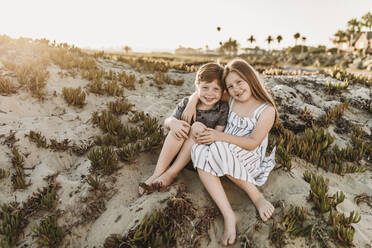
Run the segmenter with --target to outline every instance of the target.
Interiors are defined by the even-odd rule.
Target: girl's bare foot
[[[267,201],[264,197],[260,197],[254,204],[256,207],[262,220],[265,222],[271,217],[275,209],[271,203]]]
[[[226,218],[224,218],[224,233],[221,239],[221,244],[225,246],[232,245],[235,243],[236,239],[236,218],[235,214],[230,215],[232,216],[226,216]]]
[[[152,183],[155,184],[159,184],[163,187],[165,187],[171,184],[171,183],[174,179],[177,176],[175,175],[174,175],[168,171],[167,171],[162,174],[162,175],[158,177],[154,180],[153,181]]]
[[[156,175],[154,174],[148,178],[144,183],[147,185],[151,185],[155,179],[159,177],[159,175]],[[139,186],[139,194],[142,195],[144,194],[145,190],[143,187]]]

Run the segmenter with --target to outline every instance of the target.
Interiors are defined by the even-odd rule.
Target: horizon
[[[372,1],[362,0],[351,1],[345,0],[312,1],[311,3],[288,0],[279,2],[272,0],[266,0],[258,2],[249,2],[241,0],[224,1],[220,0],[215,1],[207,0],[200,3],[194,0],[190,1],[183,6],[181,1],[164,0],[158,3],[141,0],[133,3],[127,4],[110,0],[104,4],[100,1],[91,1],[88,5],[82,2],[76,2],[69,0],[62,2],[46,2],[38,0],[32,2],[16,0],[3,3],[4,8],[0,21],[8,24],[0,28],[0,33],[15,38],[24,37],[36,39],[44,38],[61,43],[65,42],[69,44],[88,49],[119,49],[127,44],[136,52],[145,52],[156,51],[171,52],[180,46],[205,49],[207,44],[210,50],[217,48],[220,41],[224,42],[230,38],[236,39],[242,48],[258,46],[266,50],[268,46],[265,40],[269,34],[274,38],[278,35],[282,35],[283,39],[279,47],[276,41],[270,45],[271,49],[279,49],[295,45],[293,35],[298,32],[307,38],[305,44],[311,46],[325,45],[327,47],[334,47],[330,40],[337,30],[345,30],[347,22],[353,18],[360,19],[363,15],[372,10]],[[256,42],[251,45],[247,40],[251,34],[255,36]],[[217,27],[221,27],[221,31],[217,32]],[[300,39],[296,44],[303,44]]]

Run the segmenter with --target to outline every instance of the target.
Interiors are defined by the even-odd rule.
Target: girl
[[[166,128],[170,129],[165,141],[157,162],[153,175],[145,181],[145,185],[158,184],[165,186],[169,185],[172,181],[191,159],[190,154],[192,146],[195,144],[194,136],[199,134],[207,128],[215,129],[222,132],[226,125],[228,114],[228,105],[224,102],[220,101],[224,89],[224,85],[221,80],[223,72],[223,67],[216,63],[207,63],[199,68],[198,72],[196,73],[195,86],[198,98],[196,121],[191,127],[191,135],[189,135],[190,125],[186,122],[181,120],[181,116],[188,102],[188,97],[184,98],[177,106],[172,115],[166,119],[164,123]],[[140,195],[144,193],[144,189],[140,186],[139,191]],[[172,163],[172,161],[177,155],[176,160]],[[171,163],[173,165],[167,169]]]
[[[220,181],[220,177],[225,175],[247,193],[257,209],[263,221],[267,221],[274,212],[274,207],[264,197],[256,187],[264,184],[275,163],[275,148],[269,157],[264,156],[268,142],[268,133],[278,118],[278,114],[273,99],[267,92],[260,81],[257,74],[249,64],[241,59],[234,59],[227,64],[224,70],[223,80],[229,95],[229,114],[226,129],[221,132],[208,128],[196,138],[197,144],[192,147],[191,156],[194,165],[197,169],[202,182],[220,210],[224,218],[224,234],[221,240],[223,245],[230,245],[236,242],[236,217],[228,200]],[[194,94],[182,118],[187,121],[191,120],[193,110],[198,96]]]

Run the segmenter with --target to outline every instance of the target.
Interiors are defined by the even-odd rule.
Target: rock
[[[351,64],[349,64],[349,68],[356,69],[362,69],[362,59],[360,58],[356,58],[356,60],[355,58]]]
[[[364,69],[368,67],[368,66],[372,65],[372,59],[366,59],[368,60],[364,60],[362,63],[363,70]]]

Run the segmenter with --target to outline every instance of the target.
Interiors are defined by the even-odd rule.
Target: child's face
[[[213,106],[221,99],[222,93],[222,89],[219,85],[217,80],[215,80],[211,82],[206,82],[202,81],[197,85],[196,86],[198,96],[200,101],[204,104],[208,106]]]
[[[226,87],[231,97],[238,101],[244,102],[248,100],[251,96],[252,94],[251,89],[248,83],[241,78],[236,72],[229,72],[225,79]]]

